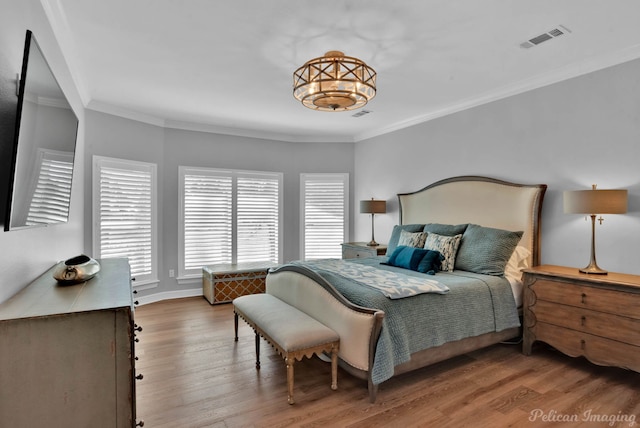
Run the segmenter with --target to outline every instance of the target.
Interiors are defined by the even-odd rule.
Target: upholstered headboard
[[[400,209],[400,224],[435,223],[453,224],[472,223],[487,227],[524,232],[519,245],[525,246],[531,253],[529,264],[533,266],[540,264],[540,221],[543,198],[547,187],[545,184],[531,185],[518,184],[480,176],[459,176],[438,181],[416,192],[402,194],[398,194]]]

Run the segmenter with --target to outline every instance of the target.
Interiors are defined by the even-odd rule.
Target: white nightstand
[[[342,244],[342,259],[374,257],[378,256],[385,255],[387,250],[387,245],[368,246],[366,242],[351,242]]]

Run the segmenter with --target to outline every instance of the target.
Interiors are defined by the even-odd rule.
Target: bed
[[[353,375],[367,381],[370,401],[375,402],[379,385],[391,377],[519,336],[518,312],[522,293],[519,268],[540,264],[540,218],[546,184],[525,185],[479,176],[462,176],[442,180],[411,193],[398,194],[400,224],[394,227],[386,256],[355,260],[328,260],[292,262],[271,270],[266,279],[266,292],[305,312],[336,331],[341,339],[339,358],[341,367]],[[431,239],[431,247],[436,242],[445,258],[433,276],[418,270],[413,257],[424,244],[414,239]],[[494,243],[508,242],[506,251]]]

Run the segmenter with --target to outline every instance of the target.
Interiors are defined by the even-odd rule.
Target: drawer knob
[[[581,326],[585,326],[586,322],[586,316],[582,316],[581,319]]]
[[[584,339],[582,339],[581,342],[581,349],[584,350],[585,350],[586,346],[586,343]]]
[[[144,375],[140,374],[134,377],[138,380],[142,380],[143,378],[143,376]]]
[[[581,303],[584,304],[586,303],[586,299],[587,297],[586,293],[582,293],[581,296]]]

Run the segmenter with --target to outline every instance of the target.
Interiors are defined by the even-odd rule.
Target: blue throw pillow
[[[444,260],[444,256],[440,252],[431,250],[427,250],[427,252],[422,259],[418,266],[417,271],[423,273],[434,275],[441,270],[442,261]]]
[[[398,246],[389,258],[386,264],[388,265],[417,271],[420,263],[429,250],[405,246]]]

